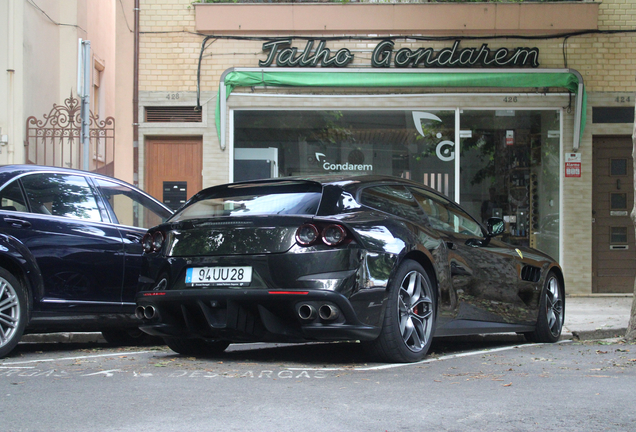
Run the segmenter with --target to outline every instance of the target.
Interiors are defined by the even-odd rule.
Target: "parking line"
[[[466,357],[510,350],[518,348],[540,346],[546,344],[538,343],[532,344],[521,344],[512,346],[481,350],[448,355],[434,358],[426,359],[418,362],[406,363],[395,363],[369,367],[347,368],[286,368],[292,370],[329,371],[372,371],[389,369],[403,367],[415,366],[423,364],[446,360],[457,358]],[[559,343],[564,343],[571,342],[570,340],[556,342]]]
[[[117,357],[155,352],[153,351],[140,351],[138,352],[112,353],[108,354],[91,355],[85,356],[72,357],[58,358],[44,359],[32,360],[20,362],[16,362],[4,363],[0,364],[0,367],[5,367],[9,365],[16,365],[33,363],[48,362],[60,361],[71,360],[78,360],[91,358],[108,357]]]
[[[36,367],[32,366],[0,366],[0,369],[33,369]]]

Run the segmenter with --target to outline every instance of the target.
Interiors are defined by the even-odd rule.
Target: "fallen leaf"
[[[512,383],[508,383],[510,384],[505,384],[502,386],[507,387],[512,386]]]

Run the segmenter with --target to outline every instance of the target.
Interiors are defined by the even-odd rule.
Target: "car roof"
[[[61,167],[39,165],[25,164],[15,164],[11,165],[0,165],[0,186],[10,180],[23,174],[38,172],[48,172],[68,174],[74,174],[85,175],[104,178],[126,184],[132,187],[134,187],[126,182],[110,176],[94,172],[80,170],[76,169]]]
[[[87,176],[100,178],[116,182],[127,186],[152,199],[164,207],[172,212],[167,206],[141,189],[122,180],[107,175],[94,172],[75,169],[62,167],[49,166],[30,164],[13,164],[11,165],[0,165],[0,189],[4,187],[4,185],[16,178],[25,174],[41,172],[82,175]]]

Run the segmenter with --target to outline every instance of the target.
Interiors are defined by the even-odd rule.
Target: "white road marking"
[[[109,370],[96,372],[82,375],[83,376],[88,376],[105,375],[106,377],[110,377],[114,376],[114,373],[117,372],[125,372],[119,369],[114,369],[116,370]]]
[[[55,358],[41,359],[18,362],[1,363],[0,367],[5,367],[9,365],[15,365],[35,363],[46,362],[62,361],[71,360],[77,360],[93,358],[108,357],[117,357],[133,355],[149,353],[155,351],[141,351],[139,352],[132,352],[114,353],[94,355],[82,356],[75,357]]]
[[[0,369],[4,368],[5,369],[33,369],[36,367],[32,366],[0,366]]]
[[[389,369],[403,367],[415,366],[423,364],[446,360],[457,358],[486,354],[510,350],[519,348],[540,346],[545,344],[538,343],[533,344],[523,344],[505,347],[474,351],[466,352],[427,359],[418,362],[408,363],[403,363],[387,364],[370,367],[344,368],[286,368],[290,370],[333,371],[372,371]],[[557,342],[560,343],[572,342],[570,340]]]

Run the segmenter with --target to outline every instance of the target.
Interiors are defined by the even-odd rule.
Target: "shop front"
[[[431,187],[463,205],[476,219],[483,221],[492,216],[502,217],[507,225],[505,240],[513,244],[538,248],[559,259],[561,251],[562,162],[564,149],[572,150],[574,146],[574,131],[581,127],[574,106],[579,99],[563,91],[568,79],[575,78],[571,84],[578,92],[579,76],[573,71],[560,71],[550,78],[551,91],[542,93],[508,87],[498,92],[491,80],[479,88],[436,88],[430,93],[418,93],[415,88],[386,90],[365,86],[363,72],[357,78],[362,85],[353,88],[333,85],[338,80],[323,72],[332,85],[328,90],[324,82],[313,82],[311,86],[257,85],[246,87],[233,75],[254,72],[232,69],[227,76],[229,98],[218,106],[219,129],[226,139],[219,140],[230,151],[230,181],[289,176],[309,176],[341,173],[386,175],[410,179]],[[519,75],[516,71],[491,74],[501,85],[513,86]],[[387,85],[395,86],[401,77],[399,73]],[[546,79],[538,73],[533,79]],[[294,75],[303,75],[303,71],[295,70]],[[530,87],[531,82],[525,81],[521,85]]]
[[[193,3],[186,0],[158,0],[174,14],[172,23],[142,13],[142,48],[140,52],[139,184],[159,198],[180,204],[203,187],[255,178],[333,174],[377,174],[408,178],[431,187],[462,204],[480,221],[494,214],[506,220],[506,242],[536,247],[558,259],[563,269],[567,294],[622,293],[633,292],[635,248],[629,210],[633,205],[631,138],[633,128],[635,47],[629,20],[634,8],[625,9],[623,0],[597,2],[431,3],[377,2],[321,3]]]

